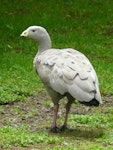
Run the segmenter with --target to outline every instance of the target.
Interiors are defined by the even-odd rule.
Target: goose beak
[[[26,30],[22,32],[20,36],[23,37],[28,37],[28,31]]]

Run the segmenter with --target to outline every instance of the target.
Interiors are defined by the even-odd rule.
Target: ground
[[[95,143],[95,138],[99,139],[104,135],[107,133],[102,130],[108,127],[102,128],[95,127],[91,129],[90,130],[90,125],[87,126],[87,122],[85,120],[85,125],[84,123],[79,126],[76,123],[77,120],[72,121],[71,114],[74,115],[84,116],[88,114],[93,116],[97,112],[96,118],[98,117],[99,113],[102,114],[107,115],[112,108],[113,106],[113,96],[104,96],[102,97],[103,101],[102,105],[98,107],[87,107],[76,102],[73,104],[70,112],[69,121],[71,118],[71,122],[74,122],[74,127],[73,125],[69,123],[67,131],[65,133],[61,133],[61,130],[57,133],[51,133],[47,130],[50,128],[53,116],[53,103],[52,103],[50,98],[46,92],[45,90],[44,90],[31,97],[27,97],[25,101],[19,101],[4,105],[0,105],[0,127],[6,127],[21,128],[25,127],[29,129],[29,133],[37,134],[48,133],[49,138],[52,137],[62,138],[66,140],[63,144],[64,149],[69,144],[71,139],[71,147],[72,147],[76,146],[78,149],[83,150],[83,148],[86,144],[86,150],[88,146],[90,150],[94,150],[98,147],[102,148],[105,144],[109,148],[111,148],[110,150],[112,150],[112,142],[111,140],[111,147],[109,147],[109,145],[110,144],[103,141],[99,143]],[[51,142],[48,144],[44,144],[40,142],[41,143],[38,143],[22,147],[16,146],[12,146],[11,150],[21,150],[19,149],[26,150],[40,150],[45,149],[49,150],[55,147],[56,144],[50,144]],[[58,123],[58,127],[59,127],[63,124],[63,120],[65,115],[65,107],[64,107],[67,101],[65,98],[64,99],[60,101],[60,107],[57,121]],[[70,150],[74,150],[74,148],[66,148]],[[56,145],[60,148],[60,143]],[[82,144],[84,146],[81,146],[81,142]],[[104,122],[101,123],[104,124]]]
[[[30,127],[30,132],[39,132],[46,129],[50,127],[52,121],[53,115],[53,105],[47,93],[45,92],[41,92],[43,93],[39,93],[34,96],[28,98],[24,101],[20,101],[9,104],[3,105],[0,106],[0,118],[1,116],[0,123],[0,127],[8,126],[19,127],[26,125]],[[70,114],[91,114],[95,112],[98,107],[87,107],[77,103],[73,104],[71,109]],[[100,107],[101,109],[101,113],[107,113],[107,108],[113,106],[113,97],[111,96],[104,96],[103,99],[103,103]],[[62,100],[61,101],[58,118],[62,120],[62,115],[64,118],[65,112],[65,107],[66,99]]]

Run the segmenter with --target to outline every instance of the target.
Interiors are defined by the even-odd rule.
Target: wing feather
[[[87,101],[91,100],[94,96],[94,95],[97,91],[99,93],[98,87],[98,80],[95,72],[92,66],[87,58],[81,53],[75,50],[71,49],[60,50],[50,49],[51,50],[47,50],[42,53],[38,56],[39,57],[34,59],[34,64],[37,71],[40,77],[45,84],[47,84],[48,81],[48,85],[55,91],[63,95],[64,94],[67,92],[69,92],[72,96],[80,101]],[[98,93],[97,97],[99,98],[99,94]],[[38,68],[36,65],[38,62]]]

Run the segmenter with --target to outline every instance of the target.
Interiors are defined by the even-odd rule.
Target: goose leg
[[[65,95],[67,96],[68,101],[66,105],[66,114],[63,126],[61,127],[61,131],[64,131],[67,127],[67,122],[68,116],[71,106],[75,99],[69,94]]]
[[[54,114],[53,121],[51,129],[51,132],[57,132],[57,127],[56,122],[59,108],[59,104],[55,104],[54,107]]]
[[[63,126],[61,127],[61,131],[64,131],[67,127],[67,122],[68,116],[71,106],[72,102],[68,102],[66,105],[66,114]]]

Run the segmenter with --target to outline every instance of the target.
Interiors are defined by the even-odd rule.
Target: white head
[[[28,27],[25,31],[22,32],[20,36],[23,37],[27,37],[32,39],[38,42],[39,44],[39,48],[41,51],[47,49],[51,48],[51,41],[50,37],[45,28],[44,28],[40,26],[32,26]]]
[[[32,26],[28,27],[25,31],[22,32],[21,36],[24,37],[28,37],[37,41],[40,41],[42,37],[43,39],[44,37],[46,32],[47,32],[43,27],[39,26]]]

